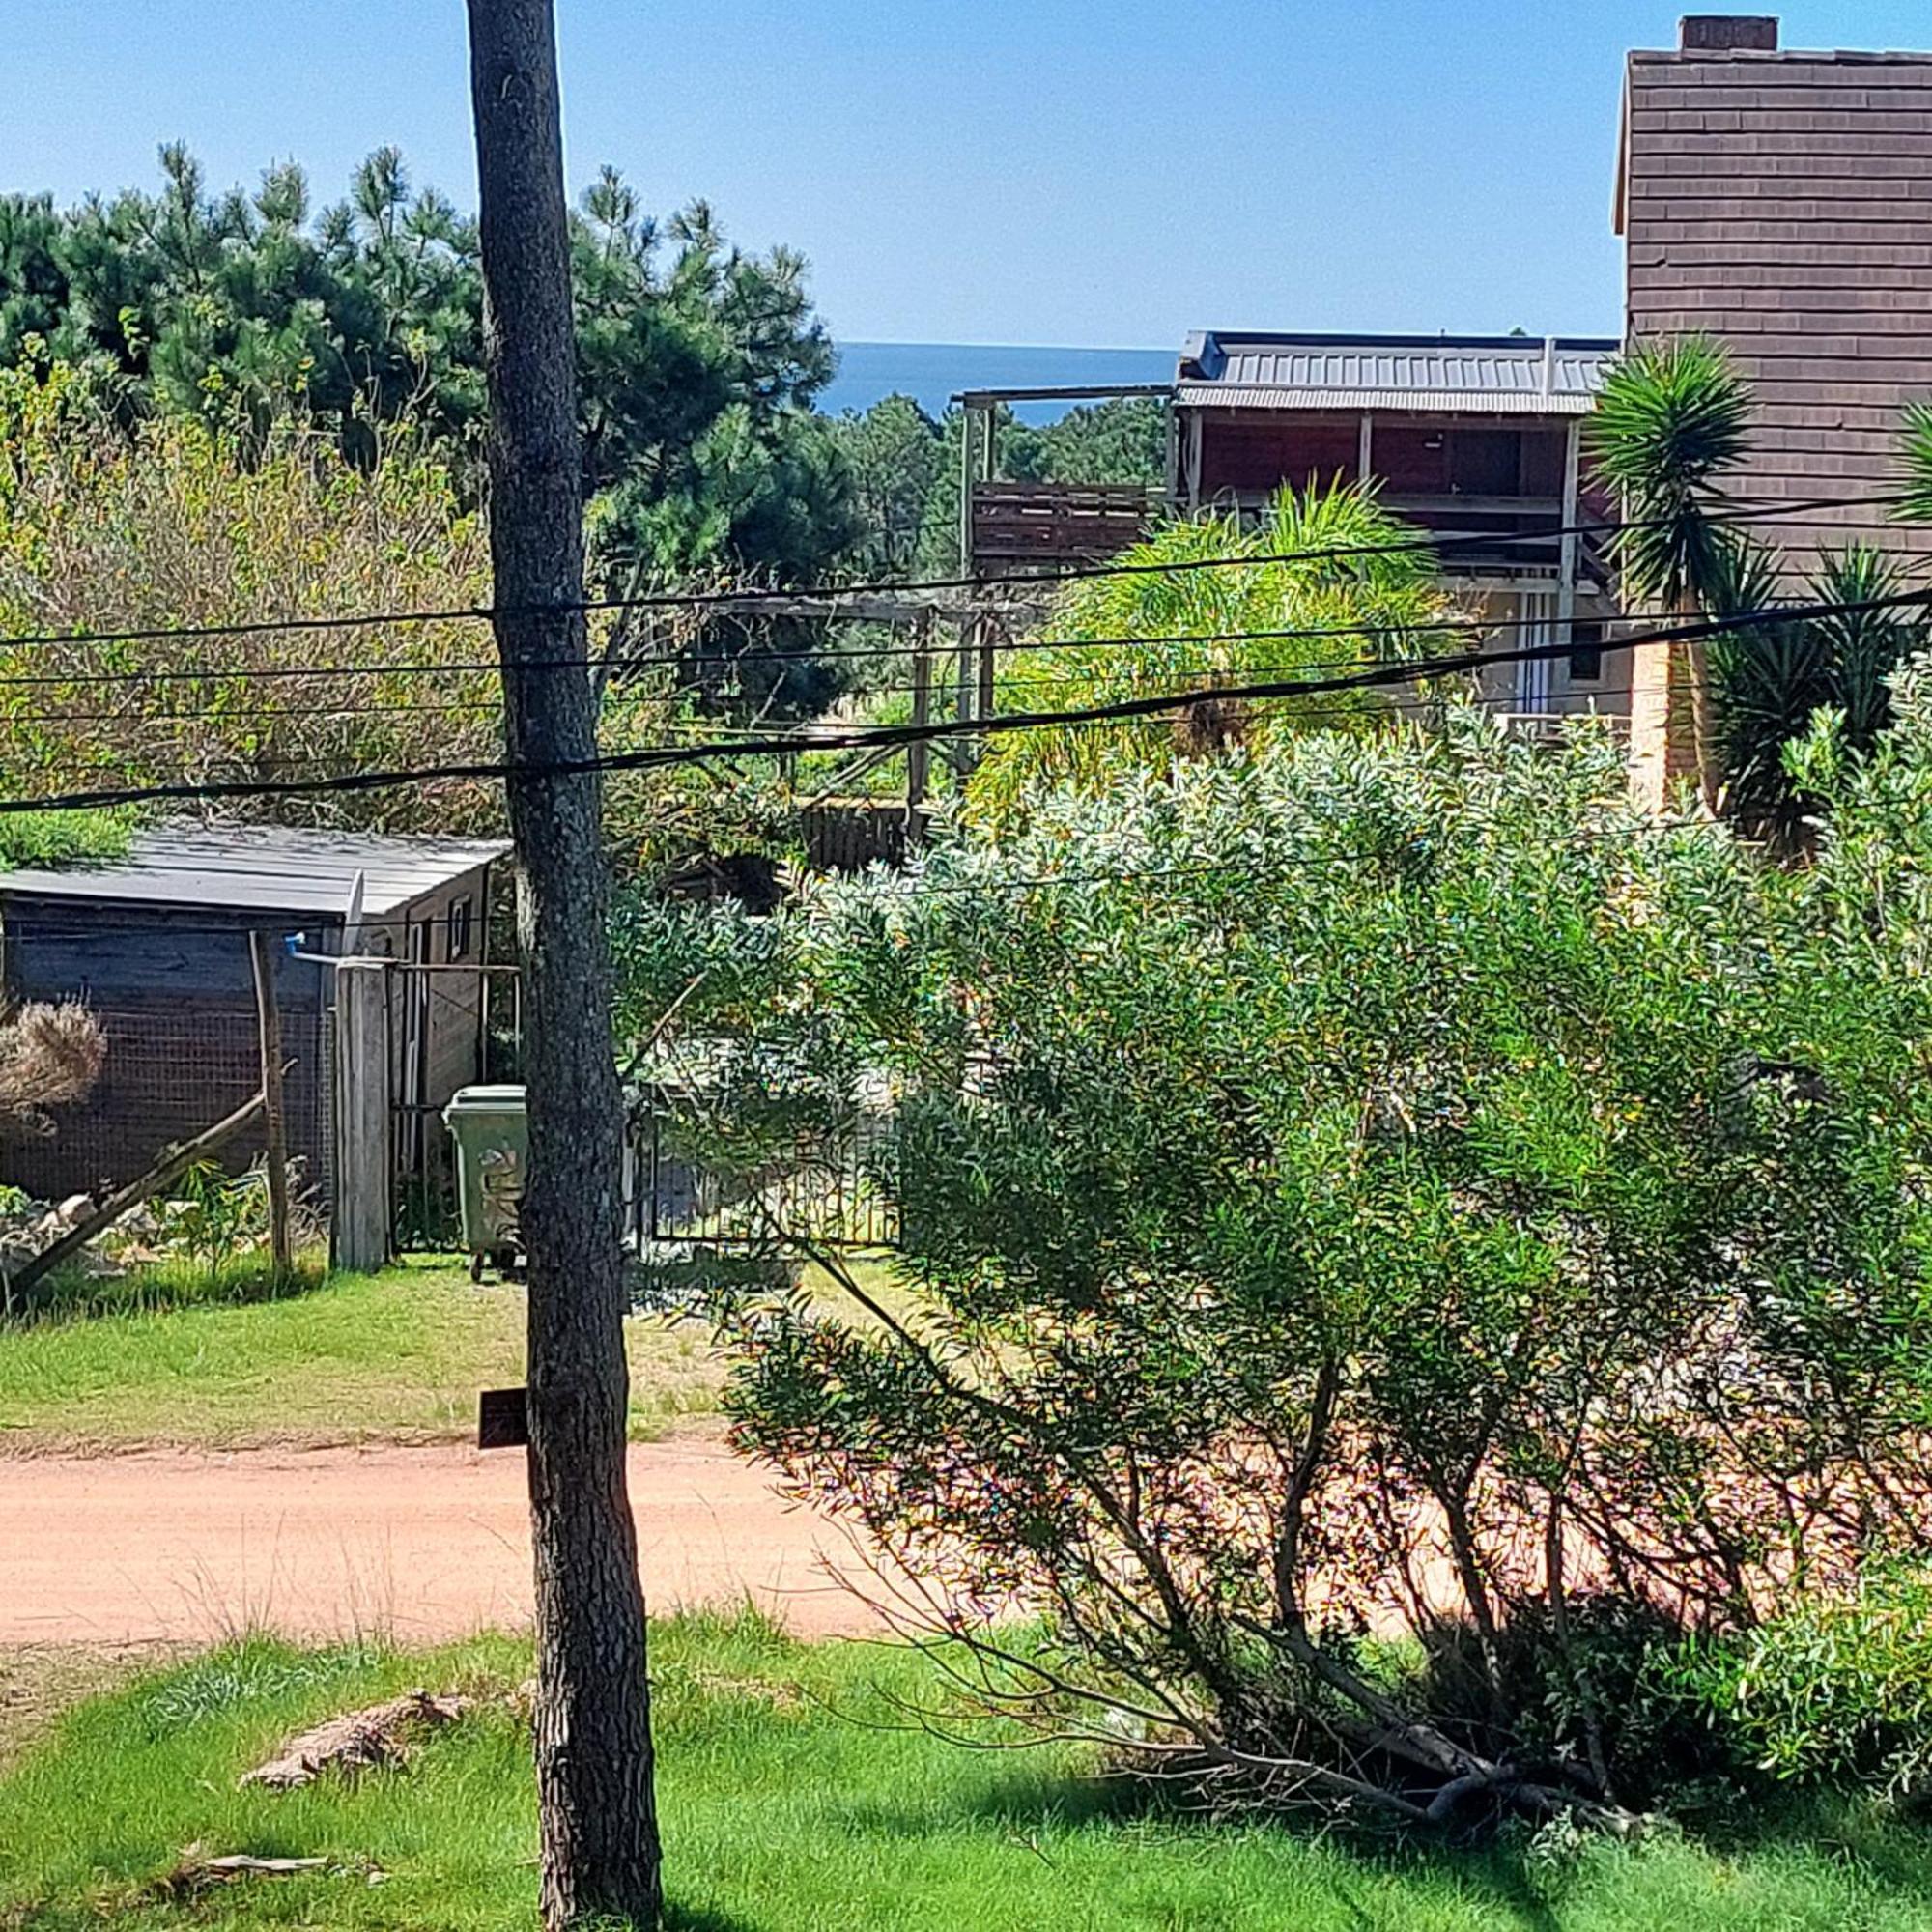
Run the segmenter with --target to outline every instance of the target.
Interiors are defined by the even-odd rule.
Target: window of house
[[[1600,682],[1603,675],[1604,644],[1604,625],[1600,622],[1576,622],[1571,628],[1571,646],[1568,658],[1568,676],[1573,685]]]
[[[446,958],[453,963],[469,956],[472,940],[472,900],[468,895],[453,901],[449,909]]]

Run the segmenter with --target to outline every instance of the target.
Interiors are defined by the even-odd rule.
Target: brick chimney
[[[1687,15],[1680,21],[1680,50],[1686,52],[1728,52],[1732,51],[1777,52],[1779,43],[1779,20],[1775,16]]]

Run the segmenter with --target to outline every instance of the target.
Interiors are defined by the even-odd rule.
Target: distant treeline
[[[213,191],[185,147],[163,148],[159,187],[91,196],[64,211],[46,197],[0,197],[0,365],[87,365],[110,379],[128,415],[180,412],[259,437],[272,418],[297,409],[332,434],[353,462],[376,461],[386,434],[405,430],[427,441],[474,489],[485,401],[477,226],[438,191],[414,184],[399,151],[382,148],[359,165],[344,199],[317,208],[306,172],[293,160],[268,168],[253,190]],[[743,570],[779,583],[806,582],[847,564],[873,570],[954,560],[957,422],[936,423],[903,396],[834,420],[813,408],[836,364],[832,342],[807,293],[804,259],[782,246],[758,256],[732,245],[701,201],[660,222],[616,171],[604,168],[582,196],[573,223],[584,492],[599,581],[629,581],[640,561],[656,574]],[[1041,429],[1012,424],[1001,436],[1004,474],[1129,479],[1160,472],[1160,428],[1152,406],[1116,403]]]

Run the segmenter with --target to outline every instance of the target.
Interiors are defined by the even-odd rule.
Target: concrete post
[[[365,1272],[381,1269],[389,1260],[392,1206],[389,1008],[386,965],[377,958],[344,960],[335,970],[335,1168],[330,1236],[331,1265],[340,1270]]]

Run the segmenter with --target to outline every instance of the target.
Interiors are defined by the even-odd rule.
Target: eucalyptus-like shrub
[[[1439,734],[1321,735],[1033,799],[1015,838],[938,849],[911,875],[821,887],[778,920],[700,923],[637,913],[625,934],[639,1032],[695,982],[666,1037],[704,1042],[680,1125],[695,1152],[752,1176],[889,1094],[897,1131],[875,1175],[900,1214],[895,1294],[827,1254],[867,1314],[841,1321],[801,1298],[741,1288],[721,1310],[740,1363],[729,1402],[739,1443],[859,1531],[899,1617],[964,1642],[946,1653],[971,1693],[1269,1802],[1311,1801],[1435,1823],[1496,1809],[1614,1808],[1656,1783],[1656,1702],[1634,1696],[1647,1646],[1749,1629],[1799,1591],[1841,1584],[1874,1552],[1920,1548],[1932,1512],[1924,1456],[1932,1308],[1925,1279],[1925,991],[1868,945],[1861,861],[1801,879],[1766,870],[1719,826],[1636,817],[1607,736],[1533,751],[1463,712]],[[1043,1619],[1045,1647],[1019,1652],[1001,1634],[1014,1608]]]

